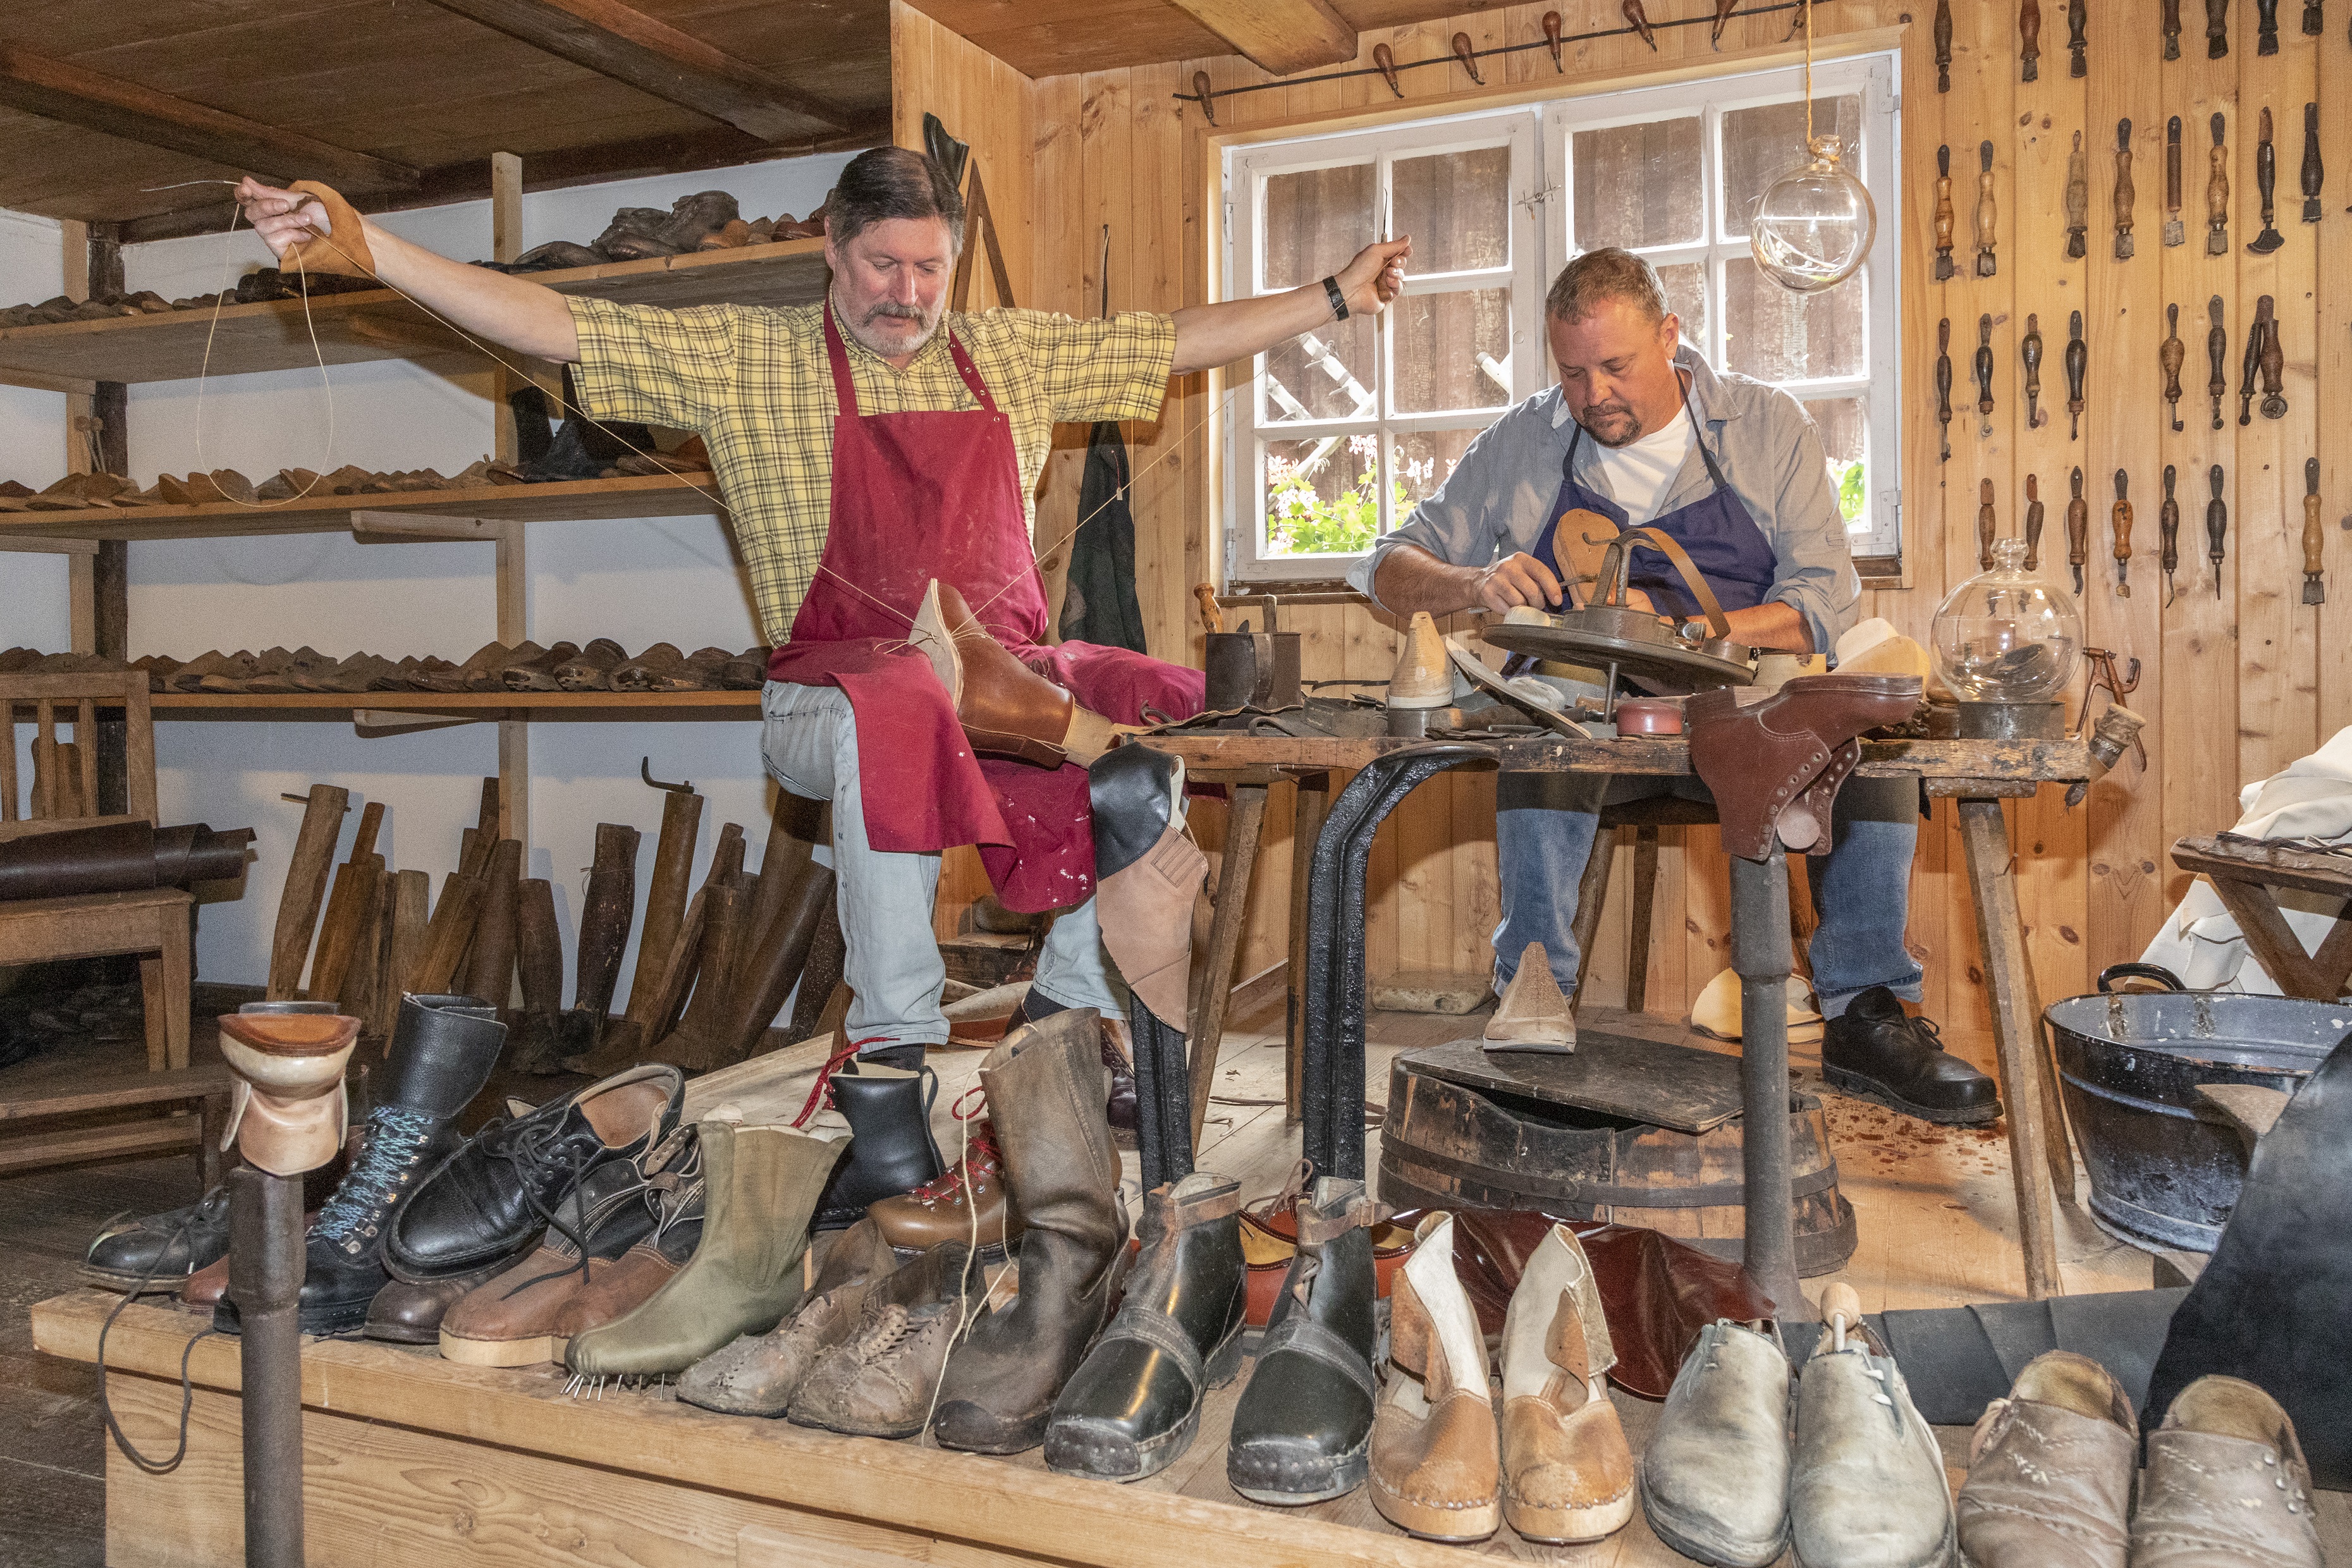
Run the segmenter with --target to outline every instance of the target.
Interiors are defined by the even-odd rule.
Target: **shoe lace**
[[[835,1073],[853,1059],[864,1047],[884,1042],[885,1037],[876,1037],[850,1042],[833,1053],[820,1069],[807,1099],[800,1111],[789,1125],[795,1130],[803,1127],[821,1108],[832,1108],[832,1080]]]
[[[551,1147],[560,1137],[565,1119],[559,1117],[545,1120],[525,1117],[482,1135],[487,1152],[506,1161],[512,1170],[520,1190],[533,1215],[577,1248],[583,1279],[587,1278],[588,1263],[586,1237],[565,1218],[562,1203],[551,1207],[540,1192],[547,1170],[560,1161],[566,1169],[567,1179],[560,1190],[575,1194],[594,1158],[594,1151],[576,1142],[567,1153],[558,1153]]]
[[[975,1189],[984,1187],[987,1178],[1002,1167],[1002,1152],[993,1136],[992,1122],[980,1117],[981,1106],[966,1111],[965,1102],[984,1092],[977,1086],[959,1098],[950,1113],[960,1123],[975,1123],[965,1130],[965,1152],[957,1163],[940,1175],[913,1189],[909,1195],[925,1202],[955,1202],[965,1188],[968,1171]]]
[[[1946,1049],[1940,1038],[1940,1028],[1934,1021],[1924,1016],[1913,1016],[1907,1020],[1911,1027],[1916,1033],[1927,1036],[1926,1043],[1930,1049],[1940,1051]]]
[[[394,1107],[379,1107],[371,1114],[360,1152],[314,1222],[310,1234],[324,1240],[352,1247],[354,1233],[372,1235],[408,1177],[405,1170],[431,1140],[438,1125],[436,1120],[422,1112]]]
[[[903,1305],[891,1304],[862,1338],[858,1349],[860,1364],[871,1365],[882,1361],[900,1347],[912,1334],[916,1326],[912,1316]]]

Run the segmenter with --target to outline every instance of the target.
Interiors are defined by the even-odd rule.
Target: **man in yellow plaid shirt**
[[[884,147],[850,161],[827,205],[827,302],[788,310],[722,305],[676,310],[565,296],[522,278],[447,260],[361,220],[375,276],[470,331],[538,358],[573,365],[585,414],[700,431],[733,521],[766,635],[778,650],[763,698],[765,762],[785,790],[835,803],[833,844],[853,1006],[845,1028],[868,1060],[909,1067],[949,1034],[939,1003],[945,971],[929,931],[941,847],[982,841],[1002,890],[1007,867],[1023,889],[1012,907],[1060,908],[1041,957],[1027,1015],[1087,1005],[1118,1016],[1092,909],[1090,847],[1076,857],[1070,822],[1084,823],[1084,773],[989,759],[978,768],[938,690],[913,693],[900,653],[925,579],[961,587],[990,634],[1096,708],[1137,707],[1154,678],[1147,659],[1105,668],[1078,646],[1043,650],[1043,596],[1029,548],[1034,491],[1055,423],[1155,418],[1170,378],[1231,363],[1350,314],[1376,312],[1400,293],[1409,238],[1370,245],[1336,275],[1279,295],[1091,321],[1012,309],[949,316],[943,306],[963,237],[963,202],[940,165],[920,153]],[[237,193],[258,233],[280,257],[326,225],[316,205],[247,179]],[[947,713],[946,726],[926,723],[924,705]],[[1057,878],[1070,897],[1039,890]]]

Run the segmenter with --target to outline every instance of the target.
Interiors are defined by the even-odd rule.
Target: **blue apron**
[[[1685,394],[1682,406],[1693,427],[1694,441],[1714,488],[1706,498],[1655,517],[1643,526],[1659,530],[1682,545],[1727,612],[1762,605],[1778,574],[1774,551],[1711,456]],[[1554,536],[1560,518],[1571,510],[1585,509],[1607,518],[1621,532],[1628,527],[1628,513],[1616,502],[1584,487],[1573,478],[1574,462],[1584,431],[1579,423],[1562,466],[1563,479],[1548,522],[1529,552],[1549,568],[1555,566]],[[1679,573],[1661,552],[1644,546],[1634,547],[1629,569],[1628,588],[1645,592],[1658,612],[1693,618],[1701,613],[1685,591]]]

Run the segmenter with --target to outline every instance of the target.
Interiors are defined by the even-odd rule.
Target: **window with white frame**
[[[1868,184],[1883,221],[1868,264],[1847,285],[1809,297],[1786,292],[1759,270],[1748,247],[1748,216],[1767,185],[1801,160],[1805,120],[1801,73],[1787,68],[1226,150],[1227,297],[1280,292],[1333,273],[1377,234],[1412,234],[1415,244],[1403,297],[1378,318],[1333,323],[1258,357],[1253,384],[1228,402],[1228,572],[1233,579],[1332,578],[1441,484],[1480,429],[1556,379],[1544,333],[1543,295],[1558,268],[1584,249],[1621,245],[1653,262],[1688,343],[1716,366],[1776,384],[1798,397],[1817,424],[1857,557],[1899,555],[1896,123],[1892,56],[1815,65],[1815,128],[1843,139],[1846,164]]]

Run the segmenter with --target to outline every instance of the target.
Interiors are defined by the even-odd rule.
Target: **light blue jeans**
[[[780,786],[793,795],[833,803],[833,850],[838,914],[845,942],[844,977],[855,994],[845,1026],[846,1038],[876,1050],[898,1044],[942,1044],[950,1033],[940,1003],[947,971],[932,933],[932,913],[940,870],[939,853],[878,852],[866,838],[855,719],[851,705],[839,689],[768,682],[762,690],[763,761]],[[1096,1006],[1111,1017],[1124,1016],[1125,1004],[1115,993],[1092,900],[1057,913],[1044,942],[1033,986],[1065,1006]]]
[[[1921,1001],[1923,973],[1904,944],[1909,875],[1917,836],[1917,786],[1912,779],[1849,778],[1835,802],[1831,851],[1806,859],[1819,923],[1808,948],[1819,1008],[1825,1016],[1839,1016],[1853,997],[1873,985],[1886,985],[1906,1001]],[[1497,990],[1508,982],[1528,942],[1541,942],[1562,990],[1572,992],[1581,959],[1574,933],[1580,881],[1595,841],[1601,807],[1668,794],[1711,804],[1712,796],[1696,779],[1568,773],[1505,773],[1497,779],[1497,846],[1503,919],[1494,936]]]

